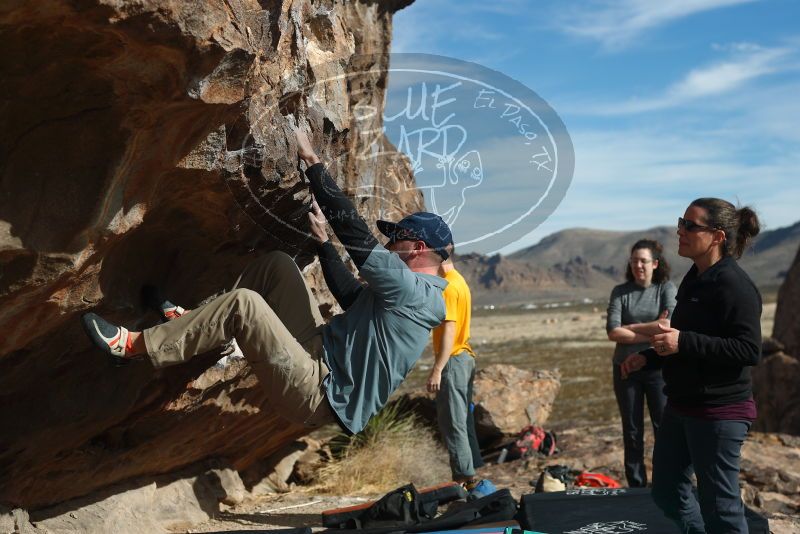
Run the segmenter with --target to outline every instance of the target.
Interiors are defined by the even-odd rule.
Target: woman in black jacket
[[[752,237],[759,233],[757,214],[747,207],[737,209],[727,201],[714,198],[702,198],[694,201],[678,221],[679,255],[693,259],[694,264],[678,288],[676,305],[670,327],[651,337],[652,349],[629,357],[623,364],[623,372],[630,372],[661,359],[667,404],[656,439],[653,462],[653,497],[657,505],[687,533],[747,533],[738,481],[740,451],[756,412],[751,386],[750,368],[760,360],[761,334],[760,328],[761,296],[752,281],[736,262]],[[690,477],[693,470],[697,478],[697,498],[692,494]]]

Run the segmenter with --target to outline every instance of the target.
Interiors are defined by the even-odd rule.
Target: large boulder
[[[533,424],[541,426],[546,423],[561,385],[561,374],[559,370],[528,371],[511,365],[494,364],[482,368],[477,372],[474,384],[475,418],[476,428],[482,443],[502,436],[516,433],[526,426]]]
[[[558,369],[530,371],[506,364],[493,364],[479,369],[474,380],[474,411],[477,436],[482,447],[491,446],[501,439],[517,433],[526,426],[531,424],[544,425],[548,419],[561,384],[561,374]],[[421,388],[407,391],[395,398],[393,402],[398,402],[404,411],[413,414],[435,428],[438,424],[435,395]]]
[[[800,439],[796,436],[774,433],[751,432],[742,449],[740,479],[746,502],[766,512],[776,513],[785,513],[795,515],[800,511]],[[752,500],[747,497],[753,495]]]
[[[249,367],[240,362],[212,368],[220,354],[201,355],[189,364],[158,371],[143,362],[116,369],[91,347],[79,326],[79,314],[91,309],[134,329],[153,323],[139,304],[140,286],[153,281],[167,287],[173,300],[189,307],[230,286],[241,268],[262,252],[279,248],[295,256],[327,313],[335,308],[313,259],[301,207],[310,200],[297,163],[293,126],[310,131],[340,186],[354,197],[365,218],[398,217],[423,206],[406,160],[393,153],[381,130],[392,13],[411,1],[211,0],[54,0],[47,2],[5,0],[0,7],[4,103],[0,145],[0,481],[0,503],[33,511],[130,480],[155,477],[215,456],[239,470],[273,453],[306,431],[272,412]],[[361,106],[380,112],[371,114],[353,112]]]
[[[800,304],[800,249],[797,254],[779,290],[772,336],[784,345],[786,353],[800,359],[800,316],[797,312],[798,304]]]
[[[800,435],[800,360],[784,353],[782,344],[768,337],[764,343],[762,361],[752,370],[753,392],[758,410],[758,417],[754,425],[754,430],[765,432],[778,432],[796,435]]]

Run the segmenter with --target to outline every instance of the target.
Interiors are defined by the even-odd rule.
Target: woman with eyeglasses
[[[629,487],[643,487],[648,484],[644,460],[644,407],[646,399],[654,432],[658,429],[666,401],[663,391],[664,383],[659,366],[639,370],[623,375],[620,366],[628,355],[647,349],[650,345],[650,337],[660,332],[659,325],[669,328],[671,314],[675,306],[676,286],[669,280],[670,268],[664,257],[662,245],[655,240],[641,239],[632,246],[626,270],[626,282],[613,288],[608,306],[607,325],[608,339],[616,342],[613,360],[613,386],[622,421],[625,473]]]
[[[692,202],[678,222],[679,254],[693,260],[694,264],[681,282],[670,327],[651,337],[652,348],[644,355],[632,355],[622,363],[622,372],[631,372],[654,360],[662,360],[667,404],[656,439],[653,462],[653,497],[657,505],[687,533],[748,533],[738,481],[741,447],[757,414],[752,392],[750,370],[760,359],[761,340],[760,321],[762,304],[759,292],[749,277],[737,264],[751,238],[758,234],[760,227],[757,215],[748,207],[737,209],[729,202],[714,198],[701,198]],[[691,472],[697,477],[697,499],[692,492]]]

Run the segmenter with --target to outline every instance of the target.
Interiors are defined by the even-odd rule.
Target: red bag
[[[612,478],[600,473],[583,472],[575,478],[574,485],[584,487],[613,488],[620,488],[622,487],[620,483]]]
[[[546,431],[541,427],[534,425],[530,425],[523,428],[520,432],[517,439],[510,445],[508,455],[504,459],[512,460],[521,458],[525,458],[534,455],[538,452],[546,456],[550,456],[558,452],[556,445],[556,436],[554,432]]]
[[[533,425],[529,425],[522,429],[519,434],[518,438],[515,442],[513,447],[515,455],[517,454],[521,457],[526,457],[535,454],[539,449],[545,438],[545,431],[540,427]]]

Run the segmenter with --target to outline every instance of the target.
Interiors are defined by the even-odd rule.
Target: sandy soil
[[[511,340],[562,340],[565,345],[585,346],[589,343],[597,342],[608,343],[605,328],[606,315],[605,308],[581,306],[573,308],[540,309],[531,311],[513,310],[494,310],[477,312],[472,320],[471,337],[476,345],[505,342]],[[764,305],[762,316],[762,331],[765,336],[771,334],[773,327],[776,303],[772,302]]]

